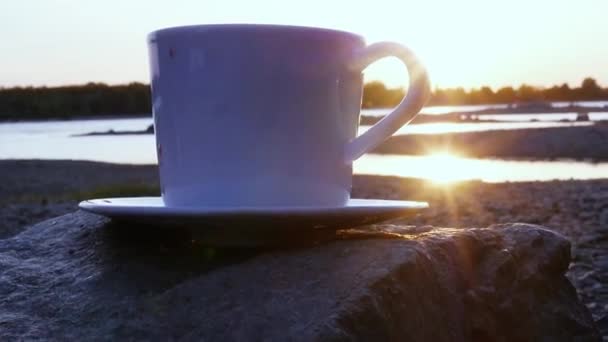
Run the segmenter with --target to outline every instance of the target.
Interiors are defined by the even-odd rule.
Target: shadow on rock
[[[98,249],[102,265],[112,270],[123,284],[119,286],[124,287],[124,282],[128,282],[142,290],[154,292],[169,288],[190,278],[196,277],[217,269],[244,262],[262,254],[293,251],[327,243],[336,239],[336,232],[332,230],[303,230],[299,231],[274,229],[252,226],[245,228],[227,230],[215,228],[206,229],[194,226],[157,226],[117,221],[109,221],[88,234],[101,234],[99,244],[91,240],[91,245]]]

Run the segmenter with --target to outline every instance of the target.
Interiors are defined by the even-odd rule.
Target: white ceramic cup
[[[352,181],[352,161],[381,143],[402,126],[412,120],[426,102],[430,89],[426,70],[408,48],[396,43],[382,42],[367,46],[360,35],[328,29],[267,25],[199,25],[164,29],[153,32],[148,36],[153,110],[162,197],[166,206],[234,207],[343,206],[349,200]],[[375,61],[386,56],[395,56],[405,63],[409,74],[408,94],[394,110],[362,135],[357,136],[362,92],[362,70]]]

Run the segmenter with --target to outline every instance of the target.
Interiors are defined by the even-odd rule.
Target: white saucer
[[[268,227],[328,229],[348,228],[411,215],[429,207],[425,202],[366,199],[351,199],[345,206],[335,207],[168,207],[164,205],[161,197],[133,197],[131,198],[117,198],[95,199],[84,201],[79,204],[80,208],[90,212],[106,216],[118,221],[136,222],[157,225],[185,225],[203,228],[251,228]]]

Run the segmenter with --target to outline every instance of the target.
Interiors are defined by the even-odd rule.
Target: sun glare
[[[439,151],[429,154],[426,159],[428,173],[426,178],[437,184],[448,184],[464,180],[470,179],[470,174],[467,163],[459,156],[448,151]]]
[[[487,167],[487,161],[482,161],[465,157],[448,150],[437,150],[425,155],[417,156],[387,155],[376,155],[370,154],[354,163],[354,172],[360,174],[367,174],[424,179],[428,180],[435,184],[445,186],[456,182],[474,179],[484,179],[484,175],[501,175]]]

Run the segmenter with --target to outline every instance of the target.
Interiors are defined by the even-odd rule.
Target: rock
[[[596,321],[596,323],[599,329],[601,329],[601,331],[608,332],[608,315],[604,315]],[[608,338],[604,337],[604,339],[608,339]]]
[[[607,231],[608,229],[608,208],[601,211],[599,220],[600,226],[602,230]]]
[[[116,131],[112,129],[106,130],[108,131],[96,132],[90,132],[82,134],[76,134],[70,136],[72,137],[77,137],[94,136],[117,135],[135,135],[150,134],[154,134],[154,125],[150,125],[144,130],[122,131]]]
[[[545,341],[598,340],[599,336],[587,308],[579,302],[574,288],[564,275],[570,261],[570,244],[565,238],[542,227],[522,224],[507,224],[477,229],[403,228],[379,225],[360,230],[343,230],[334,235],[335,241],[300,241],[299,246],[265,249],[217,249],[207,247],[193,239],[188,230],[118,225],[96,215],[77,212],[39,223],[11,238],[0,241],[0,339],[114,340],[382,340],[449,341],[489,340],[506,341]]]
[[[589,113],[586,111],[582,111],[577,113],[576,121],[590,121],[589,117]]]

